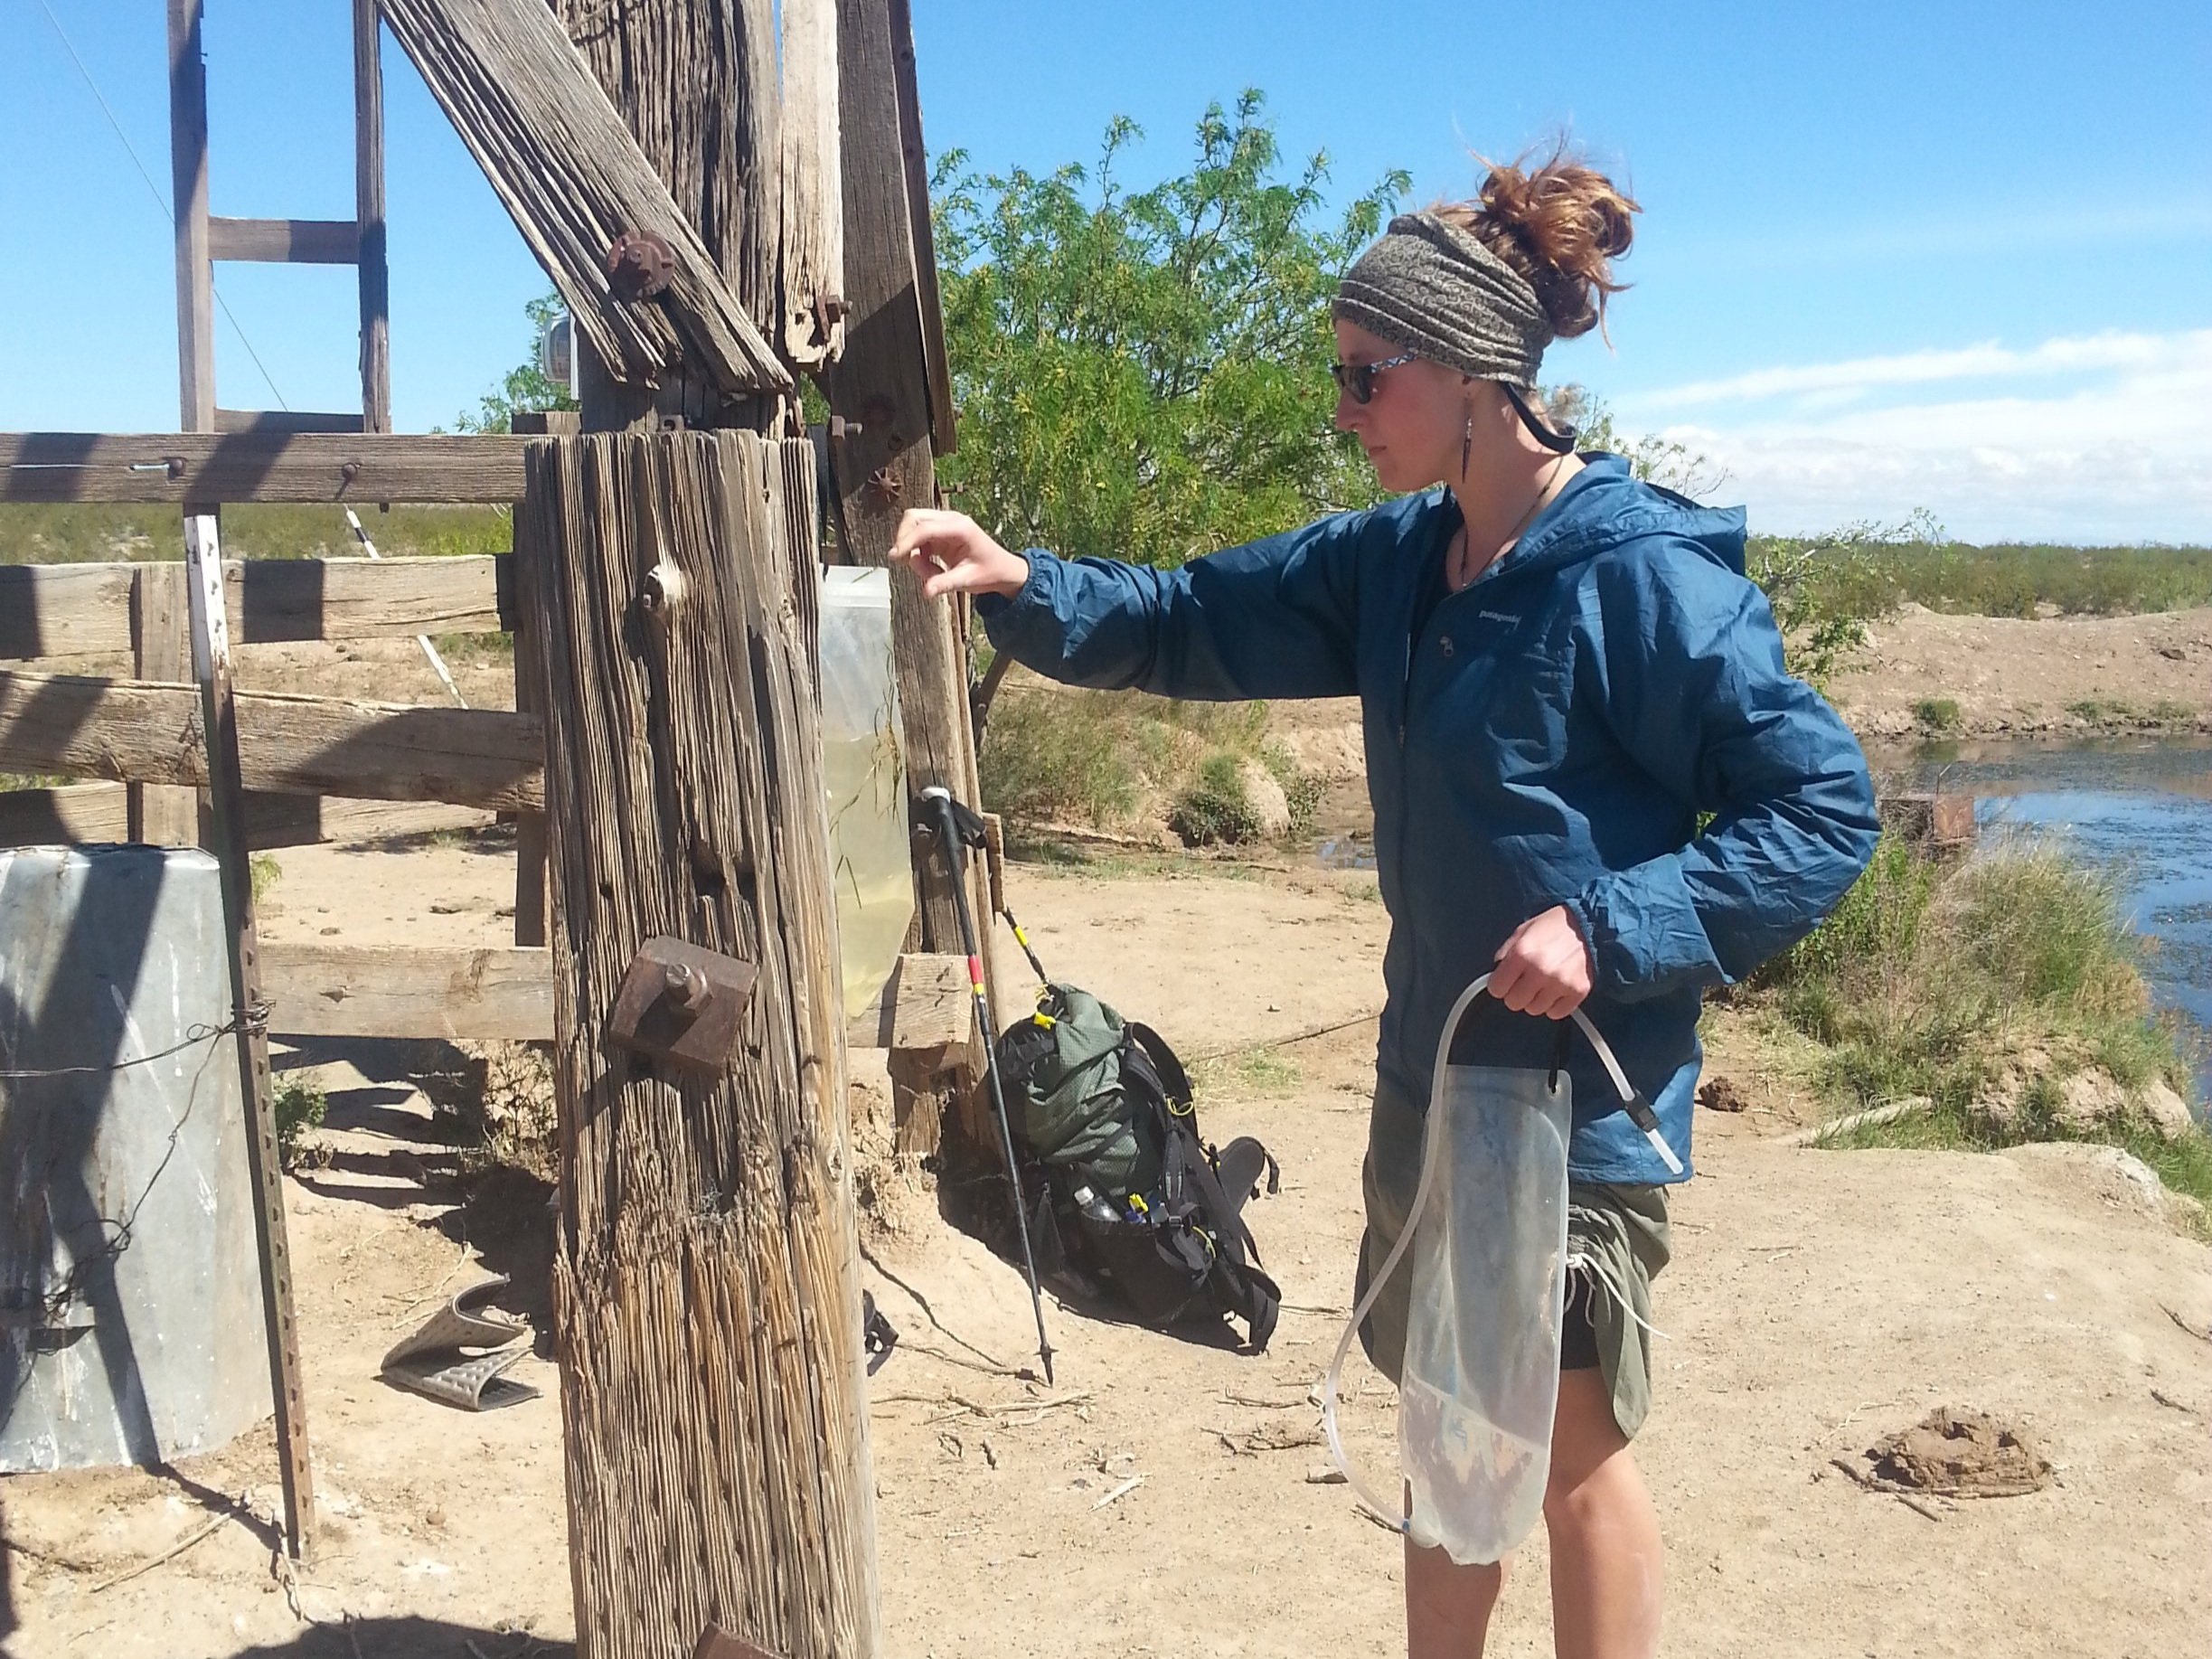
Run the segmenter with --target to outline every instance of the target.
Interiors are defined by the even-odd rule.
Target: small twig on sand
[[[1823,1437],[1835,1434],[1860,1416],[1870,1411],[1886,1409],[1897,1402],[1891,1401],[1861,1402],[1835,1422],[1827,1426],[1823,1432]]]
[[[2193,1416],[2202,1415],[2196,1408],[2168,1394],[2154,1386],[2150,1391],[2154,1401],[2165,1407]]]
[[[1828,1120],[1776,1138],[1776,1144],[1792,1146],[1809,1146],[1820,1144],[1829,1137],[1859,1128],[1887,1124],[1929,1108],[1931,1102],[1924,1097],[1912,1097]]]
[[[1093,1391],[1084,1390],[1057,1397],[998,1403],[978,1402],[958,1394],[946,1395],[946,1402],[963,1407],[968,1411],[983,1416],[1001,1416],[1027,1411],[1044,1411],[1087,1403],[1093,1399]]]
[[[1288,1400],[1266,1399],[1225,1390],[1219,1397],[1221,1402],[1260,1409],[1291,1409],[1310,1404],[1308,1397],[1303,1393]]]
[[[1092,1504],[1094,1511],[1102,1509],[1113,1503],[1143,1484],[1146,1477],[1141,1473],[1128,1477]]]
[[[1831,1466],[1844,1474],[1863,1490],[1877,1490],[1868,1475],[1843,1457],[1838,1456],[1829,1460]]]
[[[184,1553],[235,1517],[233,1512],[226,1510],[213,1517],[202,1526],[165,1551],[136,1566],[90,1587],[87,1594],[96,1594],[131,1580]]]
[[[899,1345],[899,1351],[918,1353],[946,1363],[983,1374],[1025,1381],[1036,1380],[1036,1373],[1032,1368],[1006,1366],[992,1362],[972,1360],[908,1337],[903,1339]]]
[[[2207,1343],[2212,1343],[2212,1331],[2201,1330],[2190,1324],[2179,1312],[2170,1306],[2160,1303],[2161,1308],[2177,1326],[2188,1334]]]
[[[1894,1494],[1902,1504],[1933,1522],[1941,1522],[1944,1518],[1940,1511],[1910,1494],[1900,1492]]]
[[[1054,1409],[1084,1405],[1095,1398],[1091,1390],[1053,1397],[997,1403],[980,1402],[955,1393],[939,1395],[903,1392],[878,1396],[870,1401],[871,1408],[899,1403],[914,1403],[941,1408],[939,1413],[924,1420],[932,1423],[970,1415],[1009,1420],[1010,1425],[1024,1412],[1040,1415]]]
[[[1354,1503],[1355,1513],[1392,1534],[1403,1536],[1405,1529],[1401,1523],[1389,1520],[1378,1513],[1362,1500]]]
[[[76,1574],[89,1574],[99,1570],[101,1564],[52,1551],[44,1551],[12,1539],[5,1541],[5,1548],[7,1552],[22,1555],[52,1567]]]

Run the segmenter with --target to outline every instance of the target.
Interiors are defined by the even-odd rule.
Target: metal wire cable
[[[108,1075],[165,1060],[202,1043],[212,1043],[230,1034],[267,1032],[271,1006],[264,1001],[216,1027],[196,1024],[189,1029],[184,1039],[165,1050],[107,1065],[0,1070],[0,1081],[42,1080],[77,1076]]]
[[[211,1044],[193,1075],[184,1112],[174,1119],[164,1153],[126,1215],[99,1215],[84,1225],[101,1228],[104,1236],[93,1249],[73,1259],[63,1278],[39,1296],[39,1302],[48,1320],[65,1318],[71,1306],[80,1301],[95,1271],[116,1261],[133,1246],[136,1220],[176,1153],[184,1129],[196,1108],[202,1082],[209,1066],[221,1051],[212,1044],[232,1031],[266,1027],[269,1009],[265,1003],[219,1027],[195,1026],[184,1042],[165,1051],[107,1068],[75,1068],[35,1075],[62,1076],[89,1071],[116,1070],[168,1057],[200,1042]],[[0,1077],[25,1075],[21,1073],[0,1073]]]
[[[113,109],[47,0],[36,1],[108,120],[173,231],[176,227],[175,211],[146,168]],[[211,276],[211,293],[281,408],[287,410],[290,407],[251,341]]]

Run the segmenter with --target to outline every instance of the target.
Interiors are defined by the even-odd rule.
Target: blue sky
[[[1678,437],[1725,470],[1714,497],[1747,502],[1760,528],[1804,531],[1925,508],[1965,538],[2212,541],[2212,7],[2182,0],[2106,4],[1587,5],[1567,11],[1465,4],[1329,6],[1296,3],[1085,5],[914,0],[927,136],[934,150],[959,145],[984,168],[1091,158],[1110,117],[1129,114],[1149,135],[1124,174],[1138,181],[1183,164],[1198,111],[1248,85],[1265,89],[1288,151],[1326,150],[1347,195],[1394,165],[1411,171],[1416,200],[1470,193],[1480,176],[1469,151],[1505,155],[1566,126],[1645,206],[1607,349],[1594,338],[1557,348],[1547,373],[1598,390],[1631,430]],[[166,224],[35,0],[0,0],[0,428],[165,429],[175,425],[174,307]],[[387,48],[395,409],[405,429],[450,421],[522,353],[522,303],[544,286],[511,226],[400,55]],[[352,208],[345,0],[208,0],[215,212],[344,218]],[[355,340],[348,271],[224,266],[218,281],[287,403],[349,407]],[[167,177],[162,7],[152,0],[49,0],[165,195]],[[278,402],[227,322],[219,325],[218,381],[226,405]]]

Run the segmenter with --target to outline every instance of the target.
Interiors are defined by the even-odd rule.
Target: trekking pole
[[[1048,986],[1051,983],[1026,933],[1012,911],[1002,904],[998,913],[1005,919],[1040,984]]]
[[[996,1055],[995,1029],[989,1005],[977,933],[965,893],[962,846],[984,844],[983,821],[956,802],[943,786],[930,786],[919,796],[927,823],[943,849],[952,888],[954,905],[984,1042],[988,1085],[1002,1136],[1002,1146],[1013,1198],[1016,1222],[1039,1338],[1039,1353],[1047,1386],[1053,1386],[1052,1354],[1042,1317],[1040,1291],[1027,1223],[1027,1212]]]

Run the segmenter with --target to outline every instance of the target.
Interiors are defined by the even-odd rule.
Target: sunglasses
[[[1370,401],[1375,391],[1375,377],[1386,371],[1416,361],[1415,354],[1406,353],[1377,363],[1354,364],[1337,362],[1329,365],[1332,377],[1340,391],[1350,396],[1356,404],[1365,405]]]

